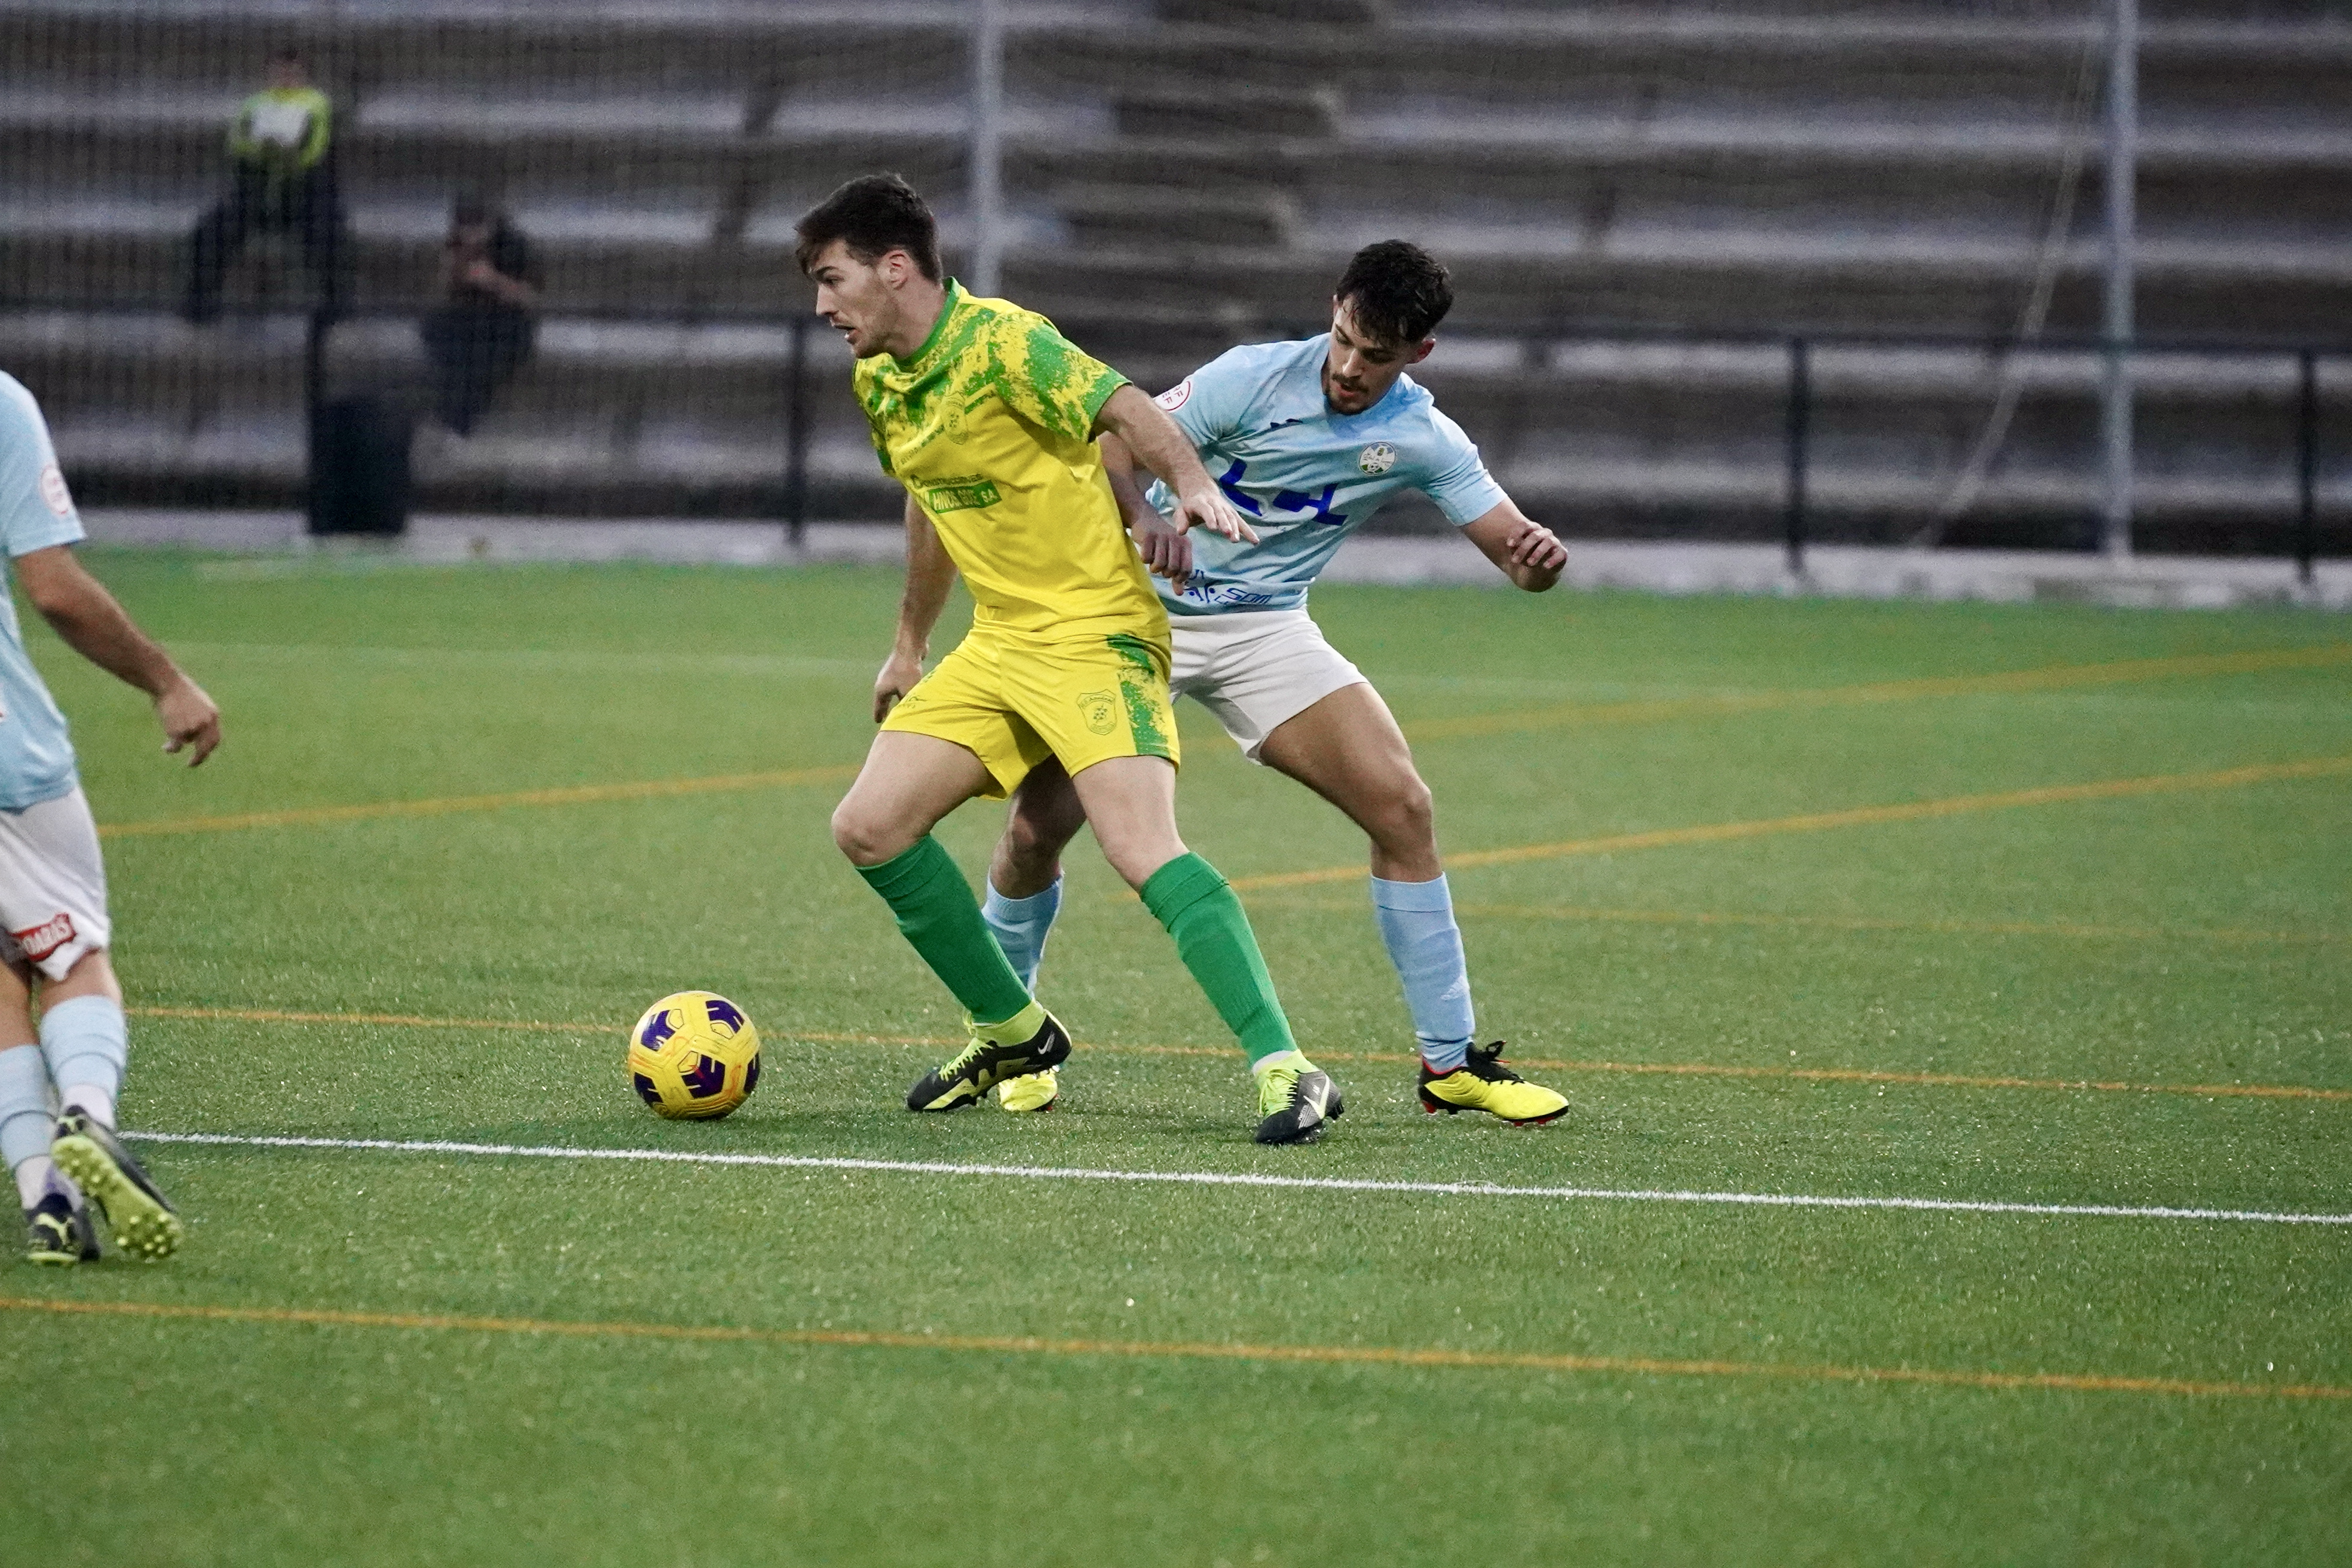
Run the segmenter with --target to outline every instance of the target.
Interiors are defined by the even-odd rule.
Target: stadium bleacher
[[[1444,5],[1433,0],[1113,0],[1008,9],[1005,289],[1152,387],[1234,340],[1311,326],[1349,250],[1393,233],[1424,242],[1454,268],[1462,302],[1425,376],[1530,510],[1576,534],[1767,536],[1780,526],[1790,332],[1813,336],[1809,493],[1821,538],[2084,545],[2096,503],[2097,357],[2077,347],[2002,356],[1976,342],[2014,334],[2046,291],[2045,335],[2078,339],[2097,322],[2097,9],[2082,4]],[[538,354],[471,440],[419,444],[424,506],[640,515],[772,515],[782,495],[795,313],[809,298],[789,259],[793,217],[841,177],[893,167],[935,195],[955,264],[965,247],[966,7],[950,4],[431,5],[51,4],[0,8],[0,118],[10,175],[0,205],[0,360],[43,396],[76,484],[89,500],[288,505],[304,477],[308,281],[290,247],[257,240],[232,273],[229,319],[199,330],[176,318],[185,235],[222,181],[221,130],[274,43],[299,42],[337,103],[357,308],[325,345],[325,386],[383,386],[411,374],[451,190],[491,185],[545,258],[546,313]],[[2352,146],[2337,90],[2352,60],[2352,18],[2336,4],[2150,4],[2143,48],[2138,324],[2148,340],[2344,342],[2352,298]],[[2294,508],[2295,359],[2250,351],[2149,354],[2139,363],[2142,543],[2281,551]],[[893,514],[845,387],[845,354],[822,328],[804,342],[810,507],[824,518]],[[2351,357],[2323,358],[2323,518],[2341,550],[2352,511]],[[2009,380],[2016,405],[1997,460],[1964,473]]]

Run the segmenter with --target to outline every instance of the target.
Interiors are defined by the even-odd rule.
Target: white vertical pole
[[[973,234],[970,284],[974,294],[994,297],[1000,291],[1003,233],[1002,173],[1003,70],[1003,30],[1002,0],[973,0],[970,197]]]
[[[2135,277],[2138,14],[2137,0],[2110,0],[2110,51],[2106,89],[2105,194],[2105,356],[2102,405],[2104,489],[2101,546],[2108,557],[2124,558],[2131,554],[2134,500],[2134,419],[2132,367],[2126,349],[2135,333]]]

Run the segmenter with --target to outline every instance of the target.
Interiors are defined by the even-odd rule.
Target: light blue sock
[[[1034,994],[1037,974],[1041,965],[1046,940],[1061,903],[1063,881],[1058,876],[1049,889],[1025,899],[1006,899],[990,882],[982,906],[982,917],[1024,987]]]
[[[111,1128],[128,1056],[127,1022],[121,1006],[107,996],[84,994],[45,1007],[40,1021],[41,1042],[50,1075],[65,1104],[83,1109]]]
[[[27,1159],[48,1154],[52,1132],[48,1078],[39,1047],[26,1045],[0,1050],[0,1162],[12,1173]]]
[[[1454,915],[1446,879],[1443,875],[1433,880],[1416,883],[1370,879],[1375,914],[1387,950],[1402,981],[1423,1057],[1431,1070],[1444,1073],[1462,1067],[1475,1031],[1475,1019],[1463,943]]]

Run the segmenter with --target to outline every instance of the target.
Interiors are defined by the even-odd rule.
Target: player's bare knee
[[[908,847],[903,826],[869,813],[854,797],[840,803],[831,819],[832,836],[837,847],[855,866],[868,867],[882,864]]]
[[[1003,852],[1010,864],[1027,872],[1044,872],[1054,867],[1073,834],[1046,814],[1034,814],[1017,809],[1009,816],[1002,844]]]
[[[44,984],[42,993],[46,1004],[83,995],[104,995],[120,1004],[122,999],[121,986],[112,969],[107,948],[98,947],[85,952],[73,961],[63,978]]]
[[[1171,833],[1128,839],[1098,840],[1106,860],[1130,887],[1139,892],[1151,876],[1163,867],[1189,852],[1181,840]]]
[[[1401,855],[1434,847],[1433,796],[1425,784],[1415,774],[1386,793],[1363,824],[1370,835],[1385,848]]]
[[[37,1042],[38,1037],[31,1017],[31,989],[34,976],[31,966],[20,959],[0,964],[0,1049]]]

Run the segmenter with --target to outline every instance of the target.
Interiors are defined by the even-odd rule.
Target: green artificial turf
[[[2158,1218],[1753,1206],[271,1147],[147,1145],[191,1232],[170,1264],[0,1272],[10,1410],[0,1419],[0,1562],[35,1563],[1098,1563],[2327,1562],[2352,1556],[2352,1399],[2167,1386],[2352,1391],[2352,1227]],[[1081,840],[1043,991],[1083,1042],[1054,1115],[910,1117],[901,1100],[958,1020],[827,838],[841,773],[798,783],[117,835],[108,841],[121,969],[138,1016],[125,1121],[142,1130],[1457,1183],[2352,1213],[2352,772],[1503,860],[1454,872],[1483,1025],[1575,1108],[1539,1131],[1419,1113],[1407,1021],[1358,880],[1272,883],[1244,892],[1298,1036],[1348,1091],[1349,1112],[1319,1147],[1260,1150],[1243,1064],[1159,930]],[[2352,626],[2320,616],[1325,588],[1317,613],[1406,722],[1455,854],[2039,788],[2352,756],[2352,662],[1790,703],[1769,693],[2352,643]],[[855,765],[898,587],[888,572],[384,567],[94,553],[93,566],[223,702],[228,743],[194,774],[163,759],[143,702],[32,633],[76,735],[100,822],[119,826]],[[1236,880],[1361,864],[1360,835],[1185,710],[1181,819],[1190,843]],[[628,1092],[618,1032],[658,994],[719,990],[761,1027],[767,1075],[744,1111],[713,1125],[658,1122]],[[1889,1383],[1826,1370],[2076,1376],[2069,1387]],[[800,1332],[1049,1342],[1029,1349],[795,1342]],[[976,876],[1002,808],[974,804],[942,836]],[[1683,1370],[1508,1364],[1511,1355],[1689,1363]],[[1352,1360],[1167,1353],[1151,1346],[1304,1349]],[[1495,1365],[1381,1360],[1425,1351],[1489,1353]],[[773,1331],[736,1340],[663,1338],[643,1328]],[[130,1304],[140,1313],[49,1313],[25,1303]]]

